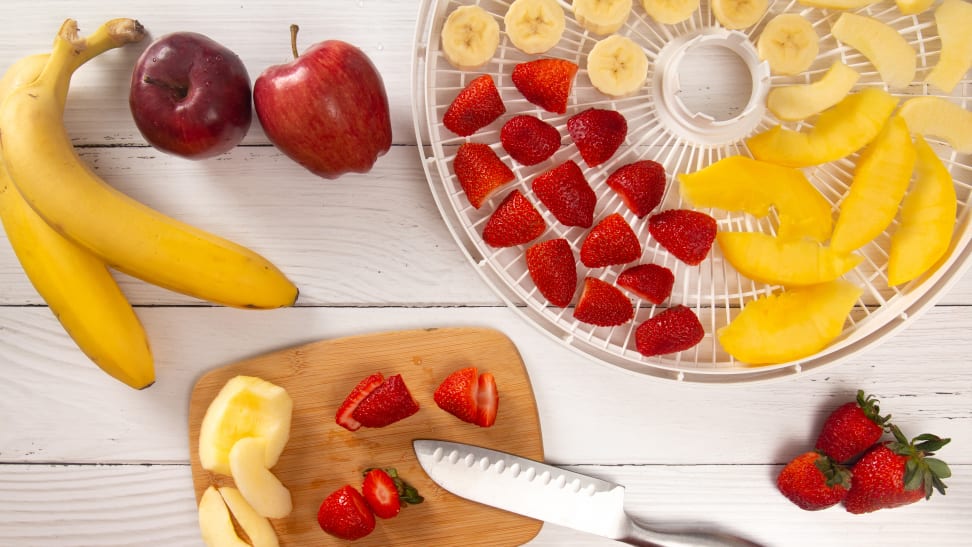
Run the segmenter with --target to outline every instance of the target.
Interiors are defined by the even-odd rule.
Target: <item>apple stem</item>
[[[296,41],[299,28],[297,24],[291,24],[290,26],[291,42],[292,52],[295,59],[299,57]]]
[[[181,99],[186,97],[189,91],[187,86],[181,86],[174,84],[148,76],[144,76],[143,81],[148,84],[163,87],[172,91]]]

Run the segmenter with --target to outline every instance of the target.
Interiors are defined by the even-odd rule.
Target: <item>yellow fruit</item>
[[[972,4],[963,0],[944,0],[934,12],[937,29],[941,42],[939,60],[925,78],[925,82],[932,84],[947,93],[951,93],[954,88],[965,75],[972,64]]]
[[[902,35],[895,28],[872,17],[845,12],[840,16],[832,28],[833,35],[837,40],[858,50],[875,66],[884,82],[894,88],[902,88],[907,86],[914,80],[917,64],[917,55],[914,49]]]
[[[279,547],[279,540],[277,534],[267,518],[259,515],[246,501],[238,489],[230,487],[219,487],[219,492],[234,518],[239,524],[254,547]]]
[[[678,175],[681,195],[696,208],[716,208],[731,211],[742,211],[757,217],[763,217],[769,214],[771,207],[775,207],[779,221],[778,234],[781,239],[796,239],[809,238],[815,241],[824,241],[830,237],[832,226],[831,205],[799,170],[759,161],[743,156],[738,155],[725,158],[699,171]]]
[[[780,86],[772,88],[767,95],[767,107],[778,119],[786,121],[799,121],[819,113],[835,105],[845,98],[859,79],[859,75],[855,70],[838,60],[834,62],[830,69],[817,81],[809,84]]]
[[[632,0],[573,0],[571,6],[576,21],[587,30],[592,33],[602,35],[612,34],[622,27],[631,13],[633,4]]]
[[[878,134],[896,107],[898,100],[883,90],[876,88],[866,88],[855,93],[850,94],[834,106],[821,113],[815,126],[807,133],[782,128],[778,125],[746,140],[746,144],[756,159],[792,167],[806,167],[840,159],[864,147]]]
[[[841,334],[844,324],[857,299],[862,293],[862,289],[847,281],[837,280],[827,283],[796,288],[756,299],[746,304],[741,312],[727,325],[717,331],[718,340],[725,350],[739,361],[753,365],[760,365],[787,362],[807,357],[823,349]]]
[[[950,244],[956,220],[957,202],[953,181],[947,169],[935,153],[922,137],[917,136],[914,146],[918,156],[915,165],[916,177],[911,190],[904,199],[900,213],[900,223],[892,236],[889,250],[888,283],[893,286],[913,280],[927,271],[945,254]]]
[[[242,540],[236,533],[229,511],[222,497],[215,487],[209,486],[201,496],[198,508],[198,521],[202,538],[207,547],[249,547],[249,544]]]
[[[822,8],[826,9],[839,10],[857,9],[877,2],[879,0],[799,0],[799,3],[806,6]]]
[[[914,15],[922,12],[931,7],[935,0],[895,0],[896,5],[900,13],[907,15]]]
[[[874,239],[890,225],[907,190],[914,166],[916,155],[906,123],[900,116],[893,116],[881,133],[859,157],[849,189],[840,206],[840,210],[831,241],[831,246],[837,253],[848,253],[857,249]]]
[[[659,23],[669,25],[679,23],[690,18],[695,11],[699,9],[700,5],[700,0],[641,0],[642,7],[649,16]]]
[[[234,483],[244,498],[259,515],[269,518],[284,518],[292,511],[292,501],[290,492],[265,465],[265,455],[267,451],[266,440],[258,437],[244,437],[235,442],[229,454],[229,464]]]
[[[500,31],[498,23],[489,12],[477,5],[458,6],[447,18],[443,26],[441,36],[441,48],[443,55],[450,64],[459,69],[469,70],[481,67],[493,58],[499,43]]]
[[[716,239],[725,258],[740,274],[759,282],[790,287],[812,285],[835,280],[858,265],[861,260],[861,256],[839,254],[817,242],[805,239],[793,240],[782,240],[767,234],[756,232],[719,232]]]
[[[972,112],[966,110],[957,104],[938,96],[919,96],[904,100],[898,114],[905,119],[910,130],[925,137],[939,138],[945,141],[958,152],[964,154],[972,153]]]
[[[812,65],[819,52],[819,36],[810,21],[797,13],[783,13],[775,16],[764,26],[757,41],[757,51],[760,59],[766,61],[774,74],[794,75],[805,71]]]

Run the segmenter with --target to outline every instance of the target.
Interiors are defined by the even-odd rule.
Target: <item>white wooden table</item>
[[[26,279],[4,237],[0,247],[0,546],[200,545],[190,472],[187,433],[188,396],[196,379],[207,370],[257,354],[314,340],[387,330],[441,326],[488,326],[506,332],[522,353],[538,399],[547,461],[626,484],[630,512],[654,526],[709,526],[739,533],[766,545],[968,545],[972,523],[972,275],[966,275],[934,307],[892,339],[850,361],[782,381],[732,386],[704,386],[652,379],[597,364],[555,343],[503,305],[474,272],[449,234],[432,199],[419,158],[411,118],[409,69],[418,3],[388,0],[194,1],[143,2],[103,0],[86,2],[6,0],[0,8],[0,65],[4,69],[20,56],[46,50],[64,18],[78,18],[84,34],[111,17],[137,17],[156,36],[181,30],[202,32],[240,54],[254,79],[265,67],[289,59],[289,23],[300,24],[300,49],[326,38],[344,39],[364,49],[383,75],[392,107],[394,145],[369,174],[326,181],[308,174],[269,145],[256,120],[243,145],[223,157],[201,162],[176,159],[147,146],[135,128],[126,105],[131,67],[143,45],[112,52],[87,65],[74,79],[66,121],[83,157],[117,188],[169,214],[252,247],[278,264],[301,288],[297,307],[262,313],[214,307],[119,276],[148,330],[157,363],[157,383],[141,393],[108,379],[79,352]],[[855,517],[838,508],[810,514],[790,505],[775,489],[775,477],[783,462],[810,446],[825,415],[861,388],[876,395],[901,426],[913,433],[928,431],[954,439],[940,454],[954,469],[948,495],[899,509]],[[609,541],[546,525],[534,545],[608,545]]]

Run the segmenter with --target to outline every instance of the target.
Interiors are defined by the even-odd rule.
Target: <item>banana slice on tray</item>
[[[811,23],[803,17],[797,14],[781,14],[770,20],[763,29],[758,39],[757,46],[759,58],[768,62],[771,70],[774,74],[793,75],[798,74],[808,69],[816,58],[819,52],[819,38]]]
[[[573,0],[572,7],[574,15],[577,22],[587,30],[593,33],[603,35],[614,33],[623,26],[632,10],[633,0]]]
[[[688,19],[700,6],[700,0],[642,0],[642,5],[647,14],[656,21],[662,24],[674,24],[682,22]]]
[[[480,67],[488,62],[493,58],[499,43],[499,25],[492,15],[479,6],[468,5],[457,8],[449,15],[444,24],[441,35],[442,43],[442,52],[449,63],[460,69],[472,69]]]
[[[515,0],[508,8],[504,18],[505,30],[508,37],[515,47],[527,54],[538,54],[546,52],[555,46],[560,40],[565,29],[566,19],[563,8],[554,0]]]
[[[710,4],[712,13],[720,24],[728,30],[737,30],[747,28],[757,23],[768,9],[768,0],[711,0]]]
[[[647,57],[642,48],[635,42],[629,38],[615,34],[597,42],[588,55],[587,66],[588,75],[593,86],[604,94],[616,97],[626,96],[638,90],[646,80],[649,65]]]

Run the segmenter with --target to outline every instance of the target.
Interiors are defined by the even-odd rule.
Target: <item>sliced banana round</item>
[[[700,5],[700,0],[641,0],[642,5],[648,15],[661,24],[674,24],[682,22],[690,18],[695,11],[699,9]]]
[[[449,63],[460,69],[474,69],[482,66],[493,58],[499,43],[499,25],[492,15],[479,6],[470,5],[457,8],[449,15],[444,24],[441,35],[442,43],[442,52]]]
[[[747,28],[757,23],[768,9],[768,0],[711,0],[710,4],[713,15],[724,28],[731,30],[737,30]]]
[[[614,33],[622,27],[631,12],[633,4],[632,0],[573,0],[572,8],[576,21],[591,33],[603,35]]]
[[[597,42],[589,53],[587,59],[587,72],[593,86],[603,93],[611,96],[618,97],[629,95],[640,89],[647,77],[649,63],[646,55],[641,47],[631,39],[620,35],[615,34]]]
[[[759,58],[768,62],[771,70],[774,74],[793,75],[801,73],[808,69],[816,58],[819,52],[819,38],[811,23],[801,15],[788,13],[776,16],[767,23],[758,38],[757,47]]]
[[[566,19],[563,8],[554,0],[514,0],[507,10],[504,18],[505,32],[515,47],[527,54],[538,54],[546,52],[555,46],[560,40],[565,29]]]

